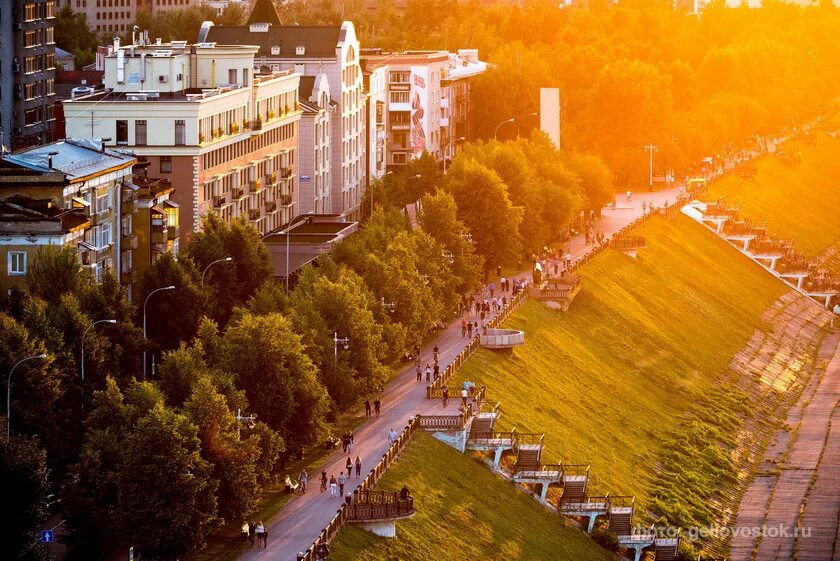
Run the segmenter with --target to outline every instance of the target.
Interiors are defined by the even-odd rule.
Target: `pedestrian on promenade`
[[[467,323],[466,318],[462,318],[461,321],[461,332],[463,338],[464,336],[465,338],[467,329],[466,326]]]
[[[502,273],[502,269],[501,265],[497,265],[496,271],[496,275],[497,277],[501,277]]]
[[[391,428],[389,433],[388,434],[389,443],[392,445],[398,440],[398,433],[392,428]]]
[[[252,521],[249,526],[249,537],[251,548],[255,547],[254,546],[256,533],[256,522]]]
[[[334,475],[332,475],[329,480],[330,496],[334,497],[338,496],[337,481]]]
[[[504,309],[507,305],[507,300],[506,296],[503,296],[502,299],[502,308]]]
[[[347,433],[346,432],[341,436],[342,448],[343,452],[347,453],[347,448],[349,440],[348,439]]]
[[[428,384],[431,380],[431,372],[432,372],[430,364],[429,365],[427,362],[425,371],[426,373],[426,381]]]
[[[422,370],[419,365],[416,368],[416,379],[417,383],[420,383],[422,380]]]
[[[347,471],[347,475],[348,479],[350,477],[352,472],[353,464],[352,460],[350,456],[348,456],[346,461],[346,465],[345,466]]]
[[[377,398],[374,402],[375,415],[378,417],[380,416],[381,408],[381,403],[379,399]]]
[[[361,473],[362,463],[362,462],[359,456],[357,456],[355,462],[356,478],[359,478]]]
[[[468,322],[467,327],[467,334],[468,338],[472,338],[473,330],[473,326],[472,322]]]
[[[322,470],[321,475],[320,482],[320,486],[321,492],[322,492],[326,491],[327,487],[327,474],[326,470]]]
[[[370,417],[371,413],[371,404],[369,400],[370,399],[366,399],[364,403],[366,417]]]
[[[348,444],[347,451],[348,453],[352,452],[352,447],[354,443],[354,436],[352,431],[349,431],[348,436]]]
[[[491,299],[494,295],[495,290],[496,288],[495,283],[491,282],[489,286],[489,291]]]
[[[632,193],[629,189],[627,192],[626,190],[626,201],[629,202],[632,200]]]
[[[462,404],[463,407],[466,407],[467,402],[469,393],[467,389],[466,388],[462,388],[461,392]]]
[[[339,497],[343,497],[344,495],[344,489],[347,482],[347,478],[345,476],[343,472],[341,472],[338,478],[339,493]]]
[[[264,543],[265,527],[262,521],[259,521],[256,527],[256,539],[258,549]]]
[[[433,370],[433,379],[436,381],[438,379],[440,372],[439,364],[435,363]]]
[[[646,211],[647,207],[646,202],[643,201],[642,205],[643,215],[647,212]]]
[[[305,494],[308,481],[308,475],[305,469],[303,469],[300,474],[299,477],[300,489],[299,494]]]
[[[240,537],[243,542],[247,542],[249,538],[249,525],[247,521],[243,521],[241,528],[241,532]]]
[[[267,549],[268,530],[266,526],[263,533],[263,547]]]

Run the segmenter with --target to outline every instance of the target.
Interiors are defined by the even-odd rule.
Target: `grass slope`
[[[663,451],[663,440],[673,435],[680,416],[711,389],[726,371],[733,355],[742,348],[760,323],[760,316],[784,291],[783,285],[722,241],[682,215],[672,223],[656,218],[639,229],[649,245],[635,260],[608,249],[582,270],[583,287],[568,313],[554,312],[536,301],[527,301],[509,320],[506,326],[526,331],[526,344],[508,355],[480,349],[466,364],[458,376],[488,387],[488,397],[502,402],[502,425],[524,432],[546,432],[546,460],[593,464],[591,493],[632,494],[643,508],[653,469]]]
[[[483,464],[435,440],[425,433],[418,433],[397,463],[385,473],[380,488],[398,490],[406,483],[415,498],[416,516],[397,523],[397,537],[393,539],[380,538],[354,525],[346,526],[332,543],[330,561],[401,560],[432,560],[445,559],[453,561],[539,559],[587,561],[614,560],[618,558],[597,545],[582,532],[565,525],[561,517],[546,510],[530,497],[496,476]]]
[[[757,221],[768,220],[768,230],[779,237],[796,240],[797,247],[805,256],[816,257],[831,249],[831,256],[840,250],[840,221],[837,216],[840,205],[840,139],[834,139],[824,133],[817,133],[817,146],[807,146],[800,142],[789,142],[780,148],[787,154],[800,154],[802,163],[786,164],[777,157],[766,155],[756,161],[757,174],[752,178],[728,176],[711,184],[710,193],[712,197],[723,196],[728,202],[742,204],[743,214]]]

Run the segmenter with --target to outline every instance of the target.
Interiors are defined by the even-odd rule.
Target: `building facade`
[[[386,146],[388,131],[388,90],[389,66],[385,63],[379,63],[368,65],[363,65],[364,81],[367,98],[366,133],[367,157],[367,173],[371,180],[382,179],[386,172],[387,155]]]
[[[179,205],[181,234],[187,237],[201,227],[201,216],[214,211],[227,221],[242,216],[265,234],[291,221],[297,213],[296,156],[300,110],[298,99],[299,75],[289,70],[259,74],[255,70],[256,47],[241,45],[224,46],[211,43],[188,45],[185,41],[150,45],[143,37],[139,45],[116,46],[105,58],[104,90],[63,102],[67,134],[106,139],[106,144],[130,150],[142,162],[148,162],[148,175],[168,179],[175,189],[171,199]]]
[[[27,146],[51,142],[54,124],[53,107],[55,72],[54,26],[56,5],[54,0],[6,0],[0,4],[0,96],[0,141],[4,152]]]
[[[107,268],[118,274],[131,269],[124,266],[125,258],[131,264],[133,248],[122,243],[126,233],[132,236],[133,230],[122,230],[124,192],[131,180],[135,158],[123,153],[106,149],[101,143],[85,139],[68,139],[6,155],[0,161],[0,197],[23,197],[30,201],[27,208],[43,215],[5,222],[0,232],[0,244],[5,246],[7,273],[7,284],[14,288],[22,288],[29,264],[40,246],[54,244],[71,247],[77,251],[82,265],[91,270],[98,280]],[[133,279],[125,279],[127,288],[130,292]]]
[[[257,0],[248,25],[235,27],[215,26],[210,22],[204,22],[199,37],[199,42],[214,41],[225,44],[256,45],[260,48],[254,62],[267,71],[290,70],[305,76],[327,75],[331,99],[335,103],[336,111],[331,120],[331,194],[332,212],[351,220],[356,219],[368,180],[365,161],[365,100],[359,55],[360,48],[353,23],[345,20],[340,26],[279,26],[279,19],[270,0]]]
[[[330,100],[330,90],[327,75],[321,74],[316,77],[302,77],[300,84],[300,103],[302,111],[299,140],[299,162],[298,173],[299,195],[299,213],[329,214],[332,208],[331,193],[331,120],[337,109],[336,104]]]
[[[199,5],[199,0],[56,0],[59,11],[68,5],[73,12],[84,14],[90,29],[98,33],[107,33],[124,34],[131,31],[136,20],[138,11],[144,10],[154,12],[183,9]]]
[[[479,61],[477,50],[466,49],[453,54],[445,51],[410,51],[395,53],[385,52],[380,49],[364,49],[362,56],[363,65],[369,75],[371,103],[383,101],[386,113],[377,126],[385,129],[385,162],[387,167],[401,166],[427,152],[438,160],[452,160],[458,142],[469,137],[467,117],[469,111],[470,79],[486,70],[486,63]],[[383,71],[383,65],[387,65],[387,78],[382,88],[376,82],[376,74]],[[379,139],[377,135],[371,135],[370,141],[374,150]]]

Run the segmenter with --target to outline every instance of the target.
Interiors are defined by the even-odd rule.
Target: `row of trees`
[[[115,277],[107,273],[99,284],[79,264],[74,252],[48,247],[32,259],[25,295],[7,302],[0,316],[0,371],[7,372],[19,358],[46,353],[47,361],[29,361],[16,372],[12,390],[12,439],[4,444],[1,468],[5,481],[22,482],[3,504],[5,527],[16,539],[1,540],[0,555],[5,559],[38,558],[34,531],[44,517],[47,492],[60,494],[71,559],[104,559],[120,544],[133,544],[148,558],[173,559],[201,547],[209,533],[223,521],[238,521],[255,511],[261,489],[278,478],[280,457],[324,437],[334,416],[381,388],[405,354],[420,344],[435,323],[450,316],[461,294],[476,286],[483,264],[466,238],[451,194],[430,194],[421,221],[437,232],[413,228],[398,210],[377,208],[358,233],[341,244],[333,255],[304,270],[290,293],[274,280],[268,252],[256,230],[244,220],[228,224],[211,214],[180,256],[162,255],[141,281],[135,302],[142,303],[155,288],[172,285],[176,289],[156,294],[146,302],[149,341],[142,338],[143,307],[130,303]],[[159,358],[146,380],[139,360],[144,350]],[[235,416],[241,410],[258,418],[254,426],[241,424]],[[349,339],[347,347],[334,346],[333,333]],[[85,379],[79,373],[83,340]],[[233,261],[207,266],[229,255]],[[117,320],[91,328],[100,319]]]

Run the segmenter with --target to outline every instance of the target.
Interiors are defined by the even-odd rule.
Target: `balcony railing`
[[[177,239],[180,235],[180,225],[169,225],[167,228],[167,236],[169,240],[173,240]]]
[[[276,171],[271,173],[265,175],[265,183],[268,185],[276,183],[277,179],[277,175]]]
[[[245,195],[244,188],[240,187],[236,187],[231,190],[232,195],[232,199],[240,199],[244,197]]]
[[[263,187],[263,182],[259,179],[255,179],[257,180],[251,180],[249,183],[249,189],[251,193],[255,193],[260,191]]]
[[[259,220],[261,216],[261,212],[260,209],[249,209],[248,212],[248,216],[249,220],[254,221]]]
[[[279,198],[279,202],[281,206],[288,206],[293,204],[293,199],[291,195],[281,195]]]
[[[213,205],[215,208],[219,208],[223,206],[224,206],[226,200],[225,196],[221,195],[219,196],[214,196],[213,199]]]
[[[133,250],[137,249],[138,245],[138,238],[136,234],[133,233],[129,234],[124,234],[122,237],[122,250]]]
[[[273,201],[268,201],[264,204],[266,213],[274,212],[276,210],[277,206],[277,205],[276,201],[271,200]]]

